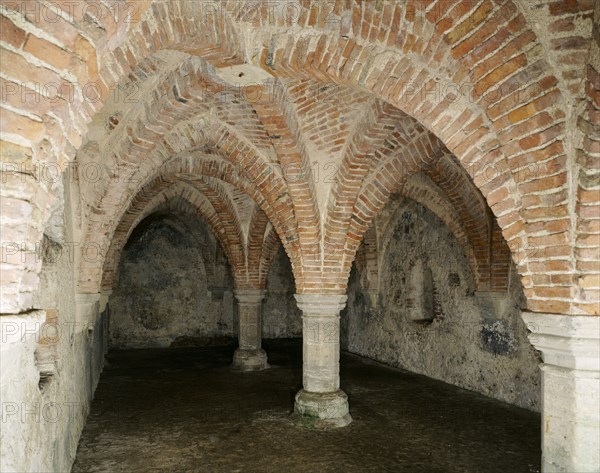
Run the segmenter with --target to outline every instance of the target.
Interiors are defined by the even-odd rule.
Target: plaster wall
[[[102,300],[96,295],[76,295],[74,290],[76,261],[77,235],[70,217],[72,213],[68,190],[59,185],[55,191],[56,205],[41,244],[29,255],[41,265],[39,294],[35,305],[39,308],[23,314],[0,317],[0,330],[2,341],[0,345],[0,390],[2,423],[0,430],[0,472],[69,472],[75,457],[77,445],[103,365],[105,346],[105,314],[100,314]]]

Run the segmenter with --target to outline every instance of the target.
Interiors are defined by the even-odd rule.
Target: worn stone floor
[[[301,384],[301,346],[298,341],[265,342],[272,369],[256,373],[238,373],[228,370],[233,347],[159,349],[110,352],[78,450],[73,473],[111,472],[387,472],[434,473],[464,472],[499,473],[536,472],[540,470],[540,446],[539,415],[443,383],[388,367],[348,354],[342,356],[342,386],[349,395],[353,423],[348,427],[332,431],[311,431],[291,423],[288,417],[293,405],[293,397]]]

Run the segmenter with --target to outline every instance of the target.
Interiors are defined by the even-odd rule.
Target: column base
[[[316,429],[323,430],[344,427],[350,424],[352,420],[349,410],[347,395],[341,390],[324,393],[315,393],[306,391],[302,389],[296,394],[294,412],[291,417],[293,422],[301,426]]]
[[[251,350],[242,349],[238,348],[234,353],[231,368],[235,371],[258,371],[270,368],[270,366],[267,361],[267,354],[263,349]]]

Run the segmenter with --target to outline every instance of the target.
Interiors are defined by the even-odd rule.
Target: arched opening
[[[234,317],[233,302],[234,281],[228,263],[218,243],[206,225],[196,219],[183,219],[176,215],[152,214],[139,223],[131,235],[121,254],[117,280],[108,302],[110,313],[109,348],[140,348],[199,345],[206,345],[220,341],[232,343],[237,329],[237,322]]]
[[[239,329],[238,304],[235,298],[235,282],[226,256],[211,230],[201,219],[191,214],[163,210],[151,214],[141,221],[131,233],[120,255],[116,279],[107,304],[109,314],[108,349],[157,348],[226,345],[233,346]],[[262,305],[262,339],[288,339],[301,337],[301,318],[294,299],[295,289],[289,259],[279,242],[275,241],[276,247],[266,281],[266,292]],[[168,202],[171,209],[188,209],[189,205],[181,202]]]

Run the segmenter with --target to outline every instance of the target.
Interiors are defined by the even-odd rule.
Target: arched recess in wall
[[[407,283],[411,296],[405,299],[405,303],[409,311],[409,318],[414,322],[424,324],[432,322],[434,318],[435,290],[432,273],[431,269],[427,260],[420,259],[409,262],[410,274]]]

